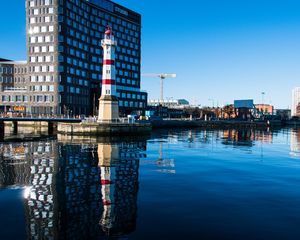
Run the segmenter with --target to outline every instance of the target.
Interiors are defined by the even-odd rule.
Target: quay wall
[[[31,127],[48,127],[48,123],[47,122],[39,121],[16,121],[18,122],[18,126]],[[12,126],[12,122],[10,121],[5,121],[5,126]]]
[[[125,134],[132,135],[146,133],[151,131],[152,127],[150,123],[58,123],[57,132],[57,133],[61,134],[72,135],[89,136],[106,135],[120,135]]]

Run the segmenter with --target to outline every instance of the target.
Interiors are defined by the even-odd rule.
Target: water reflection
[[[99,164],[101,171],[101,188],[103,208],[103,212],[101,216],[100,224],[105,234],[109,236],[120,236],[131,233],[135,230],[137,210],[138,177],[139,169],[139,152],[135,149],[144,149],[146,145],[137,142],[129,144],[124,142],[122,143],[98,143],[98,154]]]
[[[222,143],[226,145],[246,146],[251,147],[255,145],[255,142],[257,142],[272,143],[273,139],[273,134],[275,133],[269,130],[269,129],[265,130],[245,129],[226,129],[228,130],[223,130],[223,135],[222,139],[223,139]]]
[[[96,239],[100,237],[117,237],[126,235],[135,230],[137,213],[137,202],[139,178],[139,164],[140,152],[146,149],[146,139],[133,141],[129,139],[109,139],[93,140],[93,144],[82,144],[76,139],[65,139],[59,142],[53,140],[27,143],[23,144],[1,144],[0,175],[0,183],[2,188],[14,185],[24,186],[24,202],[27,227],[28,239]]]
[[[206,234],[215,234],[211,229],[219,229],[218,236],[210,239],[218,239],[244,229],[249,233],[254,229],[276,229],[280,222],[283,226],[286,221],[272,222],[273,218],[265,222],[266,217],[276,214],[284,220],[287,215],[297,218],[299,210],[296,200],[290,205],[291,199],[298,199],[299,194],[296,190],[299,182],[299,161],[291,161],[290,152],[299,153],[300,135],[297,131],[281,130],[279,135],[277,131],[248,130],[244,129],[208,131],[171,129],[152,133],[151,139],[65,137],[60,135],[57,140],[50,139],[43,141],[0,144],[0,187],[4,189],[16,186],[22,187],[28,239],[139,239],[154,238],[169,239],[184,238],[192,232],[199,238],[207,239]],[[241,223],[241,219],[254,219],[253,222]],[[261,151],[266,161],[258,161]],[[23,229],[21,223],[13,227]],[[140,180],[143,188],[139,191]],[[188,203],[182,208],[182,202]],[[287,229],[284,233],[293,233]],[[228,211],[229,207],[237,209]],[[138,177],[143,172],[143,178]]]
[[[48,134],[48,124],[45,122],[19,122],[18,125],[18,136],[38,136],[43,135],[43,136]],[[13,129],[11,125],[11,122],[6,122],[5,125],[5,136],[12,136],[13,134]]]
[[[300,157],[300,133],[299,129],[294,129],[291,131],[290,140],[290,145],[291,155]]]

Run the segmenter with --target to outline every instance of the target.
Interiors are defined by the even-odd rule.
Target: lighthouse
[[[98,122],[109,122],[116,121],[119,117],[119,110],[118,99],[116,95],[116,82],[115,55],[115,51],[117,46],[117,42],[114,38],[111,28],[108,26],[106,32],[105,30],[104,38],[101,43],[103,50],[103,62],[102,85],[102,89],[101,96],[99,100],[99,109]]]

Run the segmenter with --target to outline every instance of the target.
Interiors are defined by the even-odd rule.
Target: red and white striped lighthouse
[[[116,83],[115,54],[117,43],[111,29],[108,25],[106,32],[105,30],[104,38],[101,42],[102,47],[104,52],[103,53],[103,61],[102,84],[102,91],[101,96],[99,100],[99,112],[98,121],[110,121],[118,119],[119,115],[118,100],[116,96],[117,92],[116,91]]]

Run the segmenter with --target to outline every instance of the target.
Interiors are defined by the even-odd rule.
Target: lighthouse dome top
[[[101,45],[104,46],[117,46],[117,41],[115,39],[114,35],[110,26],[107,26],[107,29],[104,34],[104,39],[101,40]]]
[[[113,35],[112,31],[110,26],[107,26],[107,30],[105,31],[105,35]]]

